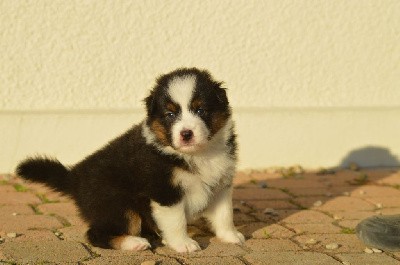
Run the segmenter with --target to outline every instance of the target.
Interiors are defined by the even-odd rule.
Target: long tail
[[[23,161],[17,166],[16,173],[22,178],[36,182],[43,183],[55,190],[67,194],[71,194],[71,189],[72,185],[71,180],[69,177],[70,170],[61,164],[58,160],[40,157],[36,158],[29,158]]]

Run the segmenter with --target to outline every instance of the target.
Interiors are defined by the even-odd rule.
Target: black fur
[[[173,169],[178,167],[184,170],[190,170],[190,166],[178,156],[160,152],[154,145],[148,144],[142,134],[142,123],[133,127],[125,133],[112,141],[104,147],[70,168],[63,166],[59,161],[47,158],[30,158],[20,163],[16,171],[19,176],[32,181],[44,183],[54,189],[70,196],[75,200],[82,216],[89,224],[90,228],[87,233],[89,241],[95,246],[106,248],[112,248],[110,241],[115,237],[129,233],[128,228],[129,222],[126,211],[132,211],[140,215],[143,233],[157,232],[157,228],[151,214],[150,201],[152,200],[164,206],[170,206],[182,200],[183,192],[179,186],[173,185],[172,176]],[[154,118],[162,119],[167,129],[171,125],[165,120],[163,107],[166,101],[165,94],[166,84],[172,77],[190,73],[195,75],[199,78],[202,88],[196,92],[208,105],[206,110],[225,112],[229,117],[230,113],[224,89],[220,88],[220,83],[214,82],[207,72],[194,69],[181,69],[158,79],[156,87],[145,100],[148,117],[146,121],[149,125]],[[234,132],[226,144],[231,148],[231,156],[235,155],[236,146]]]

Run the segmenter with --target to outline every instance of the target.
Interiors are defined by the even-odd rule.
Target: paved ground
[[[180,255],[159,244],[153,249],[137,253],[124,251],[106,250],[93,247],[86,243],[84,236],[86,225],[81,221],[73,204],[70,200],[39,185],[25,183],[21,179],[8,175],[0,175],[0,264],[191,264],[355,264],[400,264],[400,252],[384,252],[369,250],[359,241],[354,233],[354,228],[359,221],[369,216],[379,214],[400,214],[400,169],[346,170],[335,172],[324,171],[316,172],[305,172],[299,167],[265,172],[239,172],[235,180],[234,204],[235,222],[239,230],[245,234],[247,240],[244,246],[229,245],[218,242],[206,229],[204,223],[200,222],[188,229],[202,247],[202,251],[187,255]]]

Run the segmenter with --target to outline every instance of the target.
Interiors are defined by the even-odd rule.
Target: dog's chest
[[[225,187],[231,184],[235,169],[235,160],[225,153],[209,157],[210,156],[192,158],[190,162],[195,169],[194,173],[180,169],[175,171],[174,182],[179,185],[180,185],[184,192],[184,196],[185,208],[188,219],[192,219],[206,208],[212,200],[215,194]]]

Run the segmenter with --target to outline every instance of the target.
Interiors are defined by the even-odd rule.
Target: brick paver
[[[80,217],[72,201],[68,198],[37,184],[27,183],[21,179],[10,175],[0,175],[0,264],[172,264],[232,264],[236,265],[267,264],[400,264],[400,252],[388,252],[369,254],[364,252],[365,246],[357,239],[354,229],[360,220],[376,214],[400,214],[400,169],[373,169],[353,171],[347,170],[326,173],[297,170],[278,169],[274,170],[238,172],[234,182],[235,186],[233,198],[234,220],[237,227],[247,238],[243,246],[224,244],[210,234],[202,220],[189,227],[189,234],[199,242],[203,250],[190,254],[179,254],[164,246],[159,242],[153,242],[153,249],[141,252],[107,250],[94,247],[86,242],[85,233],[87,226]],[[327,249],[329,244],[337,244],[337,248]]]

